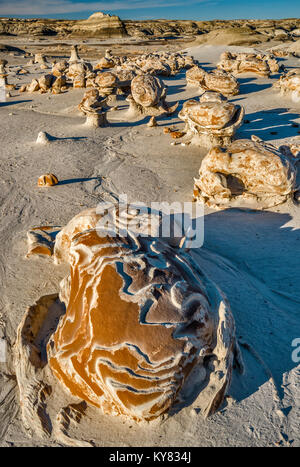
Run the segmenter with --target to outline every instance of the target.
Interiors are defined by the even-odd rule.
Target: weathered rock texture
[[[127,99],[130,103],[130,107],[128,111],[128,116],[131,117],[147,115],[152,116],[157,116],[165,114],[170,114],[174,112],[178,106],[178,103],[170,107],[166,102],[167,88],[159,78],[151,75],[141,75],[134,78],[131,83],[131,94]]]
[[[273,86],[280,91],[281,95],[288,95],[298,103],[300,100],[300,69],[294,69],[283,75],[279,79]]]
[[[184,103],[182,109],[178,115],[186,124],[185,130],[186,134],[186,139],[191,141],[191,143],[209,148],[216,145],[225,146],[232,142],[235,132],[242,125],[244,114],[244,108],[238,105],[228,102],[226,98],[219,93],[206,91],[200,98],[200,102],[195,100],[190,100]]]
[[[260,76],[267,77],[272,73],[277,73],[282,67],[278,63],[276,59],[270,55],[266,55],[261,53],[239,53],[225,52],[220,56],[220,61],[217,66],[221,70],[235,74],[250,73],[256,74]]]
[[[0,34],[48,36],[56,35],[73,37],[122,37],[126,36],[139,37],[186,37],[197,38],[199,43],[223,44],[232,45],[250,45],[262,43],[274,39],[279,41],[296,40],[300,25],[300,19],[262,20],[235,20],[227,21],[221,20],[203,21],[158,20],[134,21],[126,20],[122,21],[116,16],[110,16],[99,12],[92,15],[86,20],[67,20],[0,18]]]
[[[271,207],[282,203],[293,196],[296,181],[295,156],[298,152],[297,148],[292,151],[286,147],[279,149],[272,145],[264,142],[255,136],[250,140],[236,140],[228,148],[224,149],[217,147],[212,148],[202,161],[199,173],[199,178],[195,179],[194,192],[194,198],[213,208],[240,207],[248,207],[262,209]]]
[[[239,84],[236,78],[230,74],[225,71],[221,70],[214,70],[211,72],[207,72],[198,66],[194,66],[186,72],[186,77],[187,85],[191,86],[198,87],[200,92],[210,91],[214,91],[219,92],[225,96],[236,95],[239,93]]]
[[[74,217],[56,237],[54,256],[57,262],[69,262],[72,273],[61,282],[60,293],[42,297],[32,306],[28,308],[18,328],[14,352],[16,373],[20,394],[21,410],[24,426],[30,435],[35,433],[44,438],[51,437],[69,445],[87,445],[87,443],[68,438],[68,424],[73,420],[79,422],[85,411],[85,403],[64,405],[57,406],[55,413],[49,396],[61,387],[72,401],[80,399],[110,415],[120,415],[138,421],[154,419],[166,412],[180,400],[180,392],[184,384],[189,382],[191,370],[196,367],[202,377],[197,379],[197,406],[206,417],[215,412],[222,402],[230,383],[234,358],[239,355],[235,337],[235,326],[228,302],[216,285],[212,283],[184,249],[149,234],[158,231],[162,219],[160,214],[138,213],[134,210],[121,211],[117,209],[109,213],[109,228],[106,220],[100,225],[104,213],[97,214],[95,209],[86,210]]]
[[[100,98],[99,92],[96,88],[92,88],[84,94],[84,96],[82,100],[78,106],[79,110],[87,117],[86,121],[86,125],[96,127],[102,127],[107,126],[108,123],[106,117],[106,108],[105,110],[106,102],[106,98]]]

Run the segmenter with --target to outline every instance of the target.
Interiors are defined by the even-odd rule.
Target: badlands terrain
[[[53,446],[85,443],[102,446],[300,446],[299,428],[300,416],[300,366],[292,357],[292,341],[300,337],[299,316],[299,265],[300,223],[299,206],[292,195],[283,203],[265,210],[234,207],[220,211],[205,206],[205,236],[203,248],[190,250],[190,255],[227,296],[233,316],[244,369],[241,374],[235,366],[221,409],[205,419],[197,404],[197,367],[193,372],[190,385],[185,388],[186,403],[174,409],[167,418],[141,423],[102,413],[95,407],[82,405],[78,410],[80,423],[74,423],[67,417],[59,437],[54,430],[45,430],[42,437],[33,427],[24,427],[14,354],[17,330],[26,310],[42,296],[58,293],[60,282],[70,270],[66,264],[55,265],[49,257],[27,258],[27,232],[38,226],[51,226],[58,230],[83,209],[95,207],[101,201],[114,202],[120,194],[126,193],[130,202],[181,202],[193,200],[193,184],[208,149],[199,145],[183,144],[164,129],[169,128],[182,133],[186,124],[177,116],[187,99],[199,99],[200,90],[187,85],[185,68],[173,76],[160,76],[167,87],[167,105],[180,104],[174,113],[157,117],[157,126],[148,127],[150,116],[128,117],[129,102],[119,93],[106,113],[107,126],[98,128],[85,125],[86,117],[77,109],[87,89],[70,87],[57,94],[49,92],[20,92],[21,87],[51,72],[51,62],[69,59],[72,46],[77,45],[79,57],[95,66],[109,48],[112,56],[124,57],[157,51],[182,51],[183,56],[192,56],[195,62],[207,71],[215,69],[223,52],[265,53],[269,49],[284,50],[277,62],[287,70],[299,69],[300,20],[256,21],[213,22],[120,21],[117,17],[103,17],[103,34],[99,34],[99,17],[80,22],[64,21],[0,19],[0,60],[5,60],[8,86],[0,103],[0,172],[1,223],[0,276],[2,290],[0,301],[0,335],[2,348],[6,345],[6,357],[0,364],[0,446]],[[228,97],[229,101],[245,110],[243,121],[235,135],[235,139],[249,139],[254,135],[275,146],[300,145],[300,98],[281,94],[273,85],[283,73],[279,70],[269,76],[238,74],[239,94]],[[61,407],[81,402],[54,386],[49,399],[39,401],[54,419]],[[37,187],[38,177],[48,173],[56,174],[59,183],[51,187]],[[45,144],[35,142],[41,131],[51,136]],[[47,57],[44,69],[34,59],[36,53]],[[30,384],[24,399],[31,400]],[[294,186],[299,185],[299,175]]]

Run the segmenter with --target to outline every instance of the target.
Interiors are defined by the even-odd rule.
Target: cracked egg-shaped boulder
[[[200,101],[192,100],[185,102],[182,109],[178,114],[179,118],[186,123],[185,131],[193,144],[202,145],[206,147],[211,147],[215,145],[228,145],[231,141],[236,131],[242,123],[244,114],[244,108],[227,101],[227,99],[219,93],[206,91],[200,98]]]
[[[295,189],[296,171],[292,155],[288,157],[287,152],[253,136],[251,140],[236,140],[225,149],[218,147],[212,148],[202,161],[199,173],[199,178],[195,179],[194,190],[194,198],[210,207],[218,209],[229,207],[246,207],[264,209],[280,204],[292,197]]]
[[[239,94],[239,84],[236,78],[232,75],[222,70],[212,70],[214,72],[206,73],[203,80],[200,84],[200,89],[205,91],[209,90],[221,93],[225,96],[231,96]]]
[[[105,90],[110,91],[114,90],[117,87],[118,83],[118,78],[114,73],[110,72],[106,71],[108,72],[102,72],[98,74],[97,75],[95,79],[95,84],[101,91]]]
[[[195,87],[198,87],[203,80],[206,74],[205,70],[198,66],[196,65],[186,71],[186,77],[187,85]]]
[[[61,295],[66,305],[66,311],[47,346],[48,360],[51,370],[66,391],[111,415],[121,415],[138,421],[155,419],[173,406],[194,368],[200,369],[201,383],[198,379],[199,403],[204,415],[212,414],[222,403],[231,379],[232,367],[235,350],[235,328],[228,302],[193,261],[190,255],[179,248],[173,247],[157,238],[136,236],[131,233],[112,236],[108,234],[100,235],[96,228],[77,233],[68,244],[68,259],[72,271],[67,281],[63,281]]]
[[[291,70],[287,73],[281,76],[277,82],[273,85],[275,89],[279,89],[281,95],[288,95],[297,102],[299,102],[300,100],[300,70],[298,69],[293,69],[295,70]]]
[[[134,101],[143,107],[149,107],[157,105],[161,99],[166,93],[166,87],[160,79],[154,76],[148,75],[141,75],[134,78],[131,83],[131,93]]]

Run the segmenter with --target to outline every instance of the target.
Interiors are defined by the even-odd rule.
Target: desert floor
[[[176,117],[159,119],[159,127],[149,129],[146,124],[149,119],[133,122],[126,122],[126,100],[119,100],[120,110],[108,113],[109,127],[93,129],[84,126],[84,119],[76,109],[85,90],[72,89],[65,93],[57,95],[11,92],[12,96],[0,104],[0,197],[1,201],[0,250],[0,279],[2,286],[0,298],[0,335],[7,343],[7,363],[0,363],[0,446],[25,446],[56,445],[55,440],[42,441],[36,436],[28,437],[23,430],[11,353],[17,327],[27,307],[43,295],[57,292],[59,283],[66,273],[66,266],[54,266],[51,261],[43,258],[25,259],[27,245],[26,233],[32,226],[45,225],[63,226],[76,214],[85,208],[95,206],[102,200],[113,201],[115,196],[126,192],[129,201],[149,203],[153,201],[192,201],[193,177],[197,176],[201,161],[207,151],[191,146],[171,145],[171,137],[162,131],[166,125],[181,129],[185,125]],[[290,202],[266,211],[231,209],[217,212],[206,209],[205,236],[201,265],[227,295],[233,312],[245,367],[244,375],[234,372],[226,402],[220,411],[206,420],[189,405],[162,422],[143,425],[125,423],[89,408],[79,427],[73,430],[72,436],[91,441],[101,446],[300,446],[299,426],[300,420],[300,366],[292,360],[292,341],[300,336],[299,314],[300,294],[299,284],[300,272],[300,208]],[[253,134],[278,145],[291,140],[300,141],[300,104],[278,94],[271,86],[279,76],[273,74],[270,78],[240,77],[241,93],[231,100],[245,106],[247,122],[239,130],[236,138],[248,138]],[[168,101],[181,103],[200,94],[195,89],[186,88],[185,72],[164,81],[169,86]],[[187,49],[206,69],[215,67],[220,54],[225,48],[220,46],[200,46]],[[29,66],[30,73],[17,78],[12,67],[8,79],[9,83],[23,84],[44,73],[37,65]],[[51,188],[37,188],[37,178],[48,171],[56,174],[61,183]],[[11,66],[25,66],[28,59],[3,53],[0,58],[7,58]],[[35,143],[39,131],[47,131],[53,138],[50,144],[42,146]],[[291,57],[282,61],[287,68],[299,67],[299,59]],[[226,47],[226,50],[246,50],[240,47]],[[190,400],[194,397],[194,389],[190,388]],[[196,259],[198,251],[191,251]]]

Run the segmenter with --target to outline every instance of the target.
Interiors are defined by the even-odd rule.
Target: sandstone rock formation
[[[232,142],[235,132],[241,125],[243,121],[244,113],[243,107],[228,102],[226,98],[219,93],[206,91],[200,98],[200,101],[190,100],[184,103],[182,109],[178,115],[186,124],[185,130],[186,134],[186,139],[193,144],[210,148],[217,145],[226,146]]]
[[[178,106],[178,102],[173,106],[169,106],[166,102],[167,88],[160,79],[151,75],[141,75],[134,78],[131,83],[131,94],[127,99],[130,103],[130,107],[127,115],[131,117],[147,115],[152,116],[159,116],[165,114],[170,114],[174,112]]]
[[[299,102],[300,100],[300,69],[294,69],[283,75],[279,79],[273,86],[280,91],[281,95],[289,95],[294,101]]]
[[[80,58],[78,52],[77,45],[73,45],[71,48],[71,55],[69,61],[70,65],[72,63],[76,63],[80,61]]]
[[[58,184],[58,179],[55,175],[51,173],[46,173],[48,174],[41,175],[38,179],[38,183],[37,183],[39,187],[48,187],[53,186]]]
[[[71,275],[61,282],[60,298],[66,307],[66,312],[63,316],[57,295],[45,296],[27,310],[19,327],[15,350],[15,361],[24,425],[44,437],[58,429],[59,416],[50,420],[47,402],[55,384],[54,378],[49,386],[48,367],[69,396],[77,397],[111,415],[119,415],[139,421],[155,419],[170,409],[178,400],[183,384],[188,383],[191,370],[197,367],[202,376],[198,382],[197,405],[205,416],[214,413],[222,403],[230,382],[234,357],[237,351],[234,321],[227,301],[214,283],[210,281],[185,250],[156,237],[142,236],[130,227],[133,221],[143,225],[141,232],[151,232],[151,214],[124,213],[117,210],[111,218],[123,230],[108,230],[98,223],[104,216],[91,209],[77,215],[56,237],[54,254],[61,261],[68,261],[71,267]],[[57,328],[52,324],[61,316]],[[46,341],[47,345],[47,360],[44,355]]]
[[[210,207],[218,209],[230,207],[248,207],[258,209],[265,209],[282,203],[294,195],[296,179],[295,158],[300,148],[292,151],[286,148],[278,148],[253,136],[251,140],[237,140],[225,149],[218,147],[212,148],[202,161],[199,173],[199,178],[195,179],[194,192],[194,198]]]
[[[186,80],[188,85],[198,87],[200,92],[211,91],[215,91],[220,93],[225,96],[236,95],[239,93],[239,84],[235,77],[230,74],[222,70],[214,70],[211,72],[207,72],[200,67],[196,66],[189,69],[186,73]]]
[[[220,69],[231,73],[235,75],[246,73],[253,73],[259,76],[268,77],[271,73],[275,73],[279,71],[282,67],[280,67],[277,61],[274,57],[260,53],[239,53],[225,52],[221,54],[220,61],[217,66],[219,70]]]
[[[36,142],[37,144],[41,144],[44,145],[49,143],[50,141],[50,135],[46,132],[40,131],[42,132],[39,132]]]
[[[105,108],[107,99],[105,97],[104,99],[100,97],[99,92],[96,88],[92,88],[84,94],[84,96],[82,100],[78,106],[79,110],[86,116],[86,125],[93,127],[103,127],[108,125],[106,117],[106,112]]]
[[[131,36],[136,38],[159,37],[164,38],[189,37],[196,40],[200,43],[208,43],[234,45],[253,45],[271,40],[284,41],[297,39],[300,26],[300,19],[262,20],[220,20],[206,21],[174,20],[144,20],[138,21],[126,20],[122,21],[116,16],[111,16],[99,12],[93,14],[86,20],[23,19],[15,18],[0,18],[0,34],[5,34],[38,36],[85,37],[113,38]]]
[[[49,232],[53,229],[48,229],[44,227],[42,228],[34,228],[27,233],[28,249],[26,256],[28,258],[34,255],[52,256],[53,252],[54,242]]]

